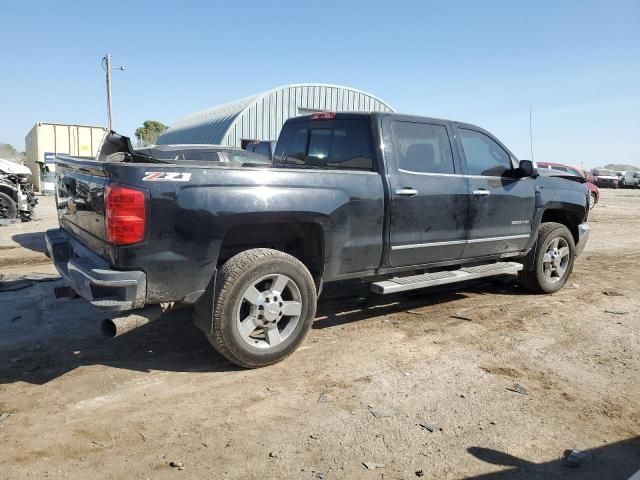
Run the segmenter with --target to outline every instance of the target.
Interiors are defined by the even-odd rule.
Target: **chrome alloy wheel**
[[[248,344],[257,348],[271,348],[277,346],[288,338],[299,324],[302,311],[302,305],[300,289],[292,279],[285,275],[279,274],[272,274],[260,278],[246,289],[239,304],[236,308],[236,326],[241,338]]]
[[[543,257],[543,271],[547,280],[553,283],[560,281],[566,273],[570,260],[570,249],[567,242],[564,238],[555,238],[549,245],[547,250]]]

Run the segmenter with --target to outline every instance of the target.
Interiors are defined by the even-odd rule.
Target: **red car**
[[[588,179],[583,170],[577,167],[557,163],[547,162],[536,162],[538,168],[552,169],[562,171],[581,176],[587,179],[587,183],[585,185],[589,191],[590,194],[589,199],[590,199],[589,204],[590,209],[594,208],[599,200],[599,190],[597,186]]]

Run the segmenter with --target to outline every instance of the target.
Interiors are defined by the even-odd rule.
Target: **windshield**
[[[584,177],[584,174],[580,171],[571,167],[567,167],[567,170],[568,172],[581,177]]]
[[[232,150],[224,152],[227,159],[228,163],[233,163],[239,165],[271,165],[271,161],[269,159],[256,154],[252,154],[244,151],[239,151]]]
[[[174,162],[192,162],[203,163],[232,164],[232,166],[255,165],[270,165],[271,163],[267,158],[248,152],[241,150],[230,149],[186,148],[182,149],[178,148],[166,149],[152,148],[148,150],[150,156],[156,159]]]
[[[613,170],[601,169],[597,169],[596,171],[595,169],[595,174],[599,176],[616,176],[615,172],[611,171]]]

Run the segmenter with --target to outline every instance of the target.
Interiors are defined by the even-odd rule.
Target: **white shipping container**
[[[60,154],[83,157],[95,157],[99,148],[108,129],[100,126],[76,125],[37,122],[25,138],[26,150],[26,166],[32,171],[34,188],[38,191],[42,191],[42,164],[46,165],[51,173],[55,171],[55,155]]]

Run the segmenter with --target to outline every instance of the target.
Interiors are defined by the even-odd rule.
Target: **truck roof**
[[[397,112],[362,112],[350,111],[328,112],[318,111],[320,112],[295,117],[288,119],[287,122],[298,122],[311,120],[314,115],[325,113],[328,114],[333,114],[332,119],[359,119],[377,117],[392,117],[402,119],[408,121],[426,121],[449,122],[453,122],[463,126],[468,126],[485,131],[482,127],[464,122],[448,119],[415,115],[411,114],[405,114]],[[325,120],[329,120],[332,118],[328,118]],[[317,119],[321,121],[322,119]]]

